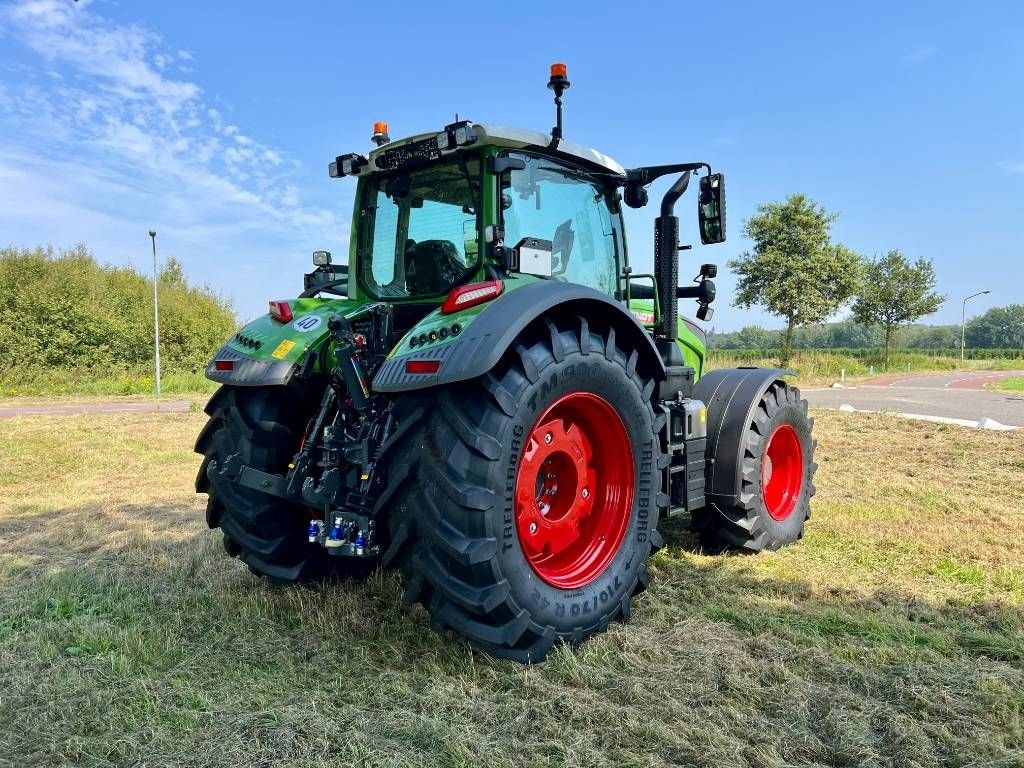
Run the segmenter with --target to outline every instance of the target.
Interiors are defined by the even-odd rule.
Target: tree
[[[935,292],[936,278],[933,266],[929,260],[920,258],[912,264],[899,250],[891,250],[883,257],[870,262],[866,265],[863,285],[853,307],[853,316],[858,322],[882,327],[884,342],[884,366],[888,368],[890,347],[894,336],[900,326],[936,312],[945,300],[945,296]]]
[[[801,194],[793,194],[782,203],[776,202],[760,205],[757,214],[745,223],[744,234],[754,241],[753,251],[744,253],[728,264],[739,276],[735,300],[738,307],[764,306],[769,312],[786,319],[786,326],[782,336],[781,365],[787,365],[791,356],[794,330],[799,326],[822,322],[847,302],[858,289],[862,258],[843,246],[831,243],[830,228],[837,216]]]
[[[966,329],[967,344],[971,347],[980,348],[1024,348],[1024,303],[1002,307],[996,307],[971,320]]]

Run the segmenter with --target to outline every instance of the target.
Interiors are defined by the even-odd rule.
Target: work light
[[[358,174],[361,169],[367,165],[368,161],[364,156],[356,153],[349,153],[344,155],[337,157],[335,162],[329,163],[329,174],[331,178],[336,178]]]
[[[331,254],[329,251],[319,250],[313,252],[313,264],[318,267],[326,266],[331,264]]]

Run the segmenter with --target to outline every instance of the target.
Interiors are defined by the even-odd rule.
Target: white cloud
[[[290,177],[297,165],[282,149],[265,145],[238,126],[225,124],[220,110],[205,102],[200,84],[181,77],[175,61],[193,62],[191,52],[170,47],[154,32],[139,25],[114,23],[100,15],[92,3],[61,0],[27,0],[0,7],[0,46],[9,47],[14,39],[34,54],[25,65],[5,67],[0,76],[0,231],[28,245],[39,232],[54,232],[39,243],[56,239],[68,244],[93,237],[116,246],[118,233],[148,228],[151,221],[179,231],[200,252],[223,252],[227,237],[260,236],[270,249],[296,249],[295,256],[344,232],[334,213],[306,203]]]

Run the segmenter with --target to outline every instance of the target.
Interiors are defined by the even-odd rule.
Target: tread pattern
[[[319,546],[309,544],[305,533],[309,517],[302,508],[256,491],[237,487],[232,483],[209,477],[210,464],[237,452],[245,464],[270,472],[282,472],[292,457],[309,417],[300,410],[305,399],[281,388],[240,388],[223,386],[213,395],[205,409],[210,418],[196,441],[195,451],[204,455],[196,481],[196,492],[209,494],[206,515],[208,527],[222,529],[226,553],[244,562],[254,574],[266,577],[274,583],[307,582],[336,577],[365,576],[373,567],[363,562],[331,556]]]
[[[492,463],[501,460],[501,446],[493,436],[499,426],[517,413],[521,393],[540,378],[546,367],[573,355],[602,354],[627,373],[655,419],[650,397],[655,382],[637,370],[637,353],[627,354],[617,346],[613,327],[599,334],[586,318],[575,316],[567,319],[544,316],[520,338],[496,369],[476,380],[432,392],[407,394],[398,400],[395,407],[431,414],[409,430],[409,438],[391,456],[387,474],[388,520],[392,544],[384,558],[384,566],[401,568],[405,587],[404,604],[422,603],[430,613],[433,630],[453,630],[477,649],[495,656],[527,663],[541,661],[558,640],[575,644],[606,628],[612,619],[629,620],[631,598],[645,589],[648,582],[646,564],[635,570],[636,576],[619,603],[607,609],[604,615],[568,632],[535,621],[527,609],[519,604],[495,562],[499,547],[498,538],[486,529],[485,512],[501,502],[501,495],[486,485]],[[663,545],[653,524],[650,533],[651,552]]]
[[[749,433],[744,449],[744,456],[741,469],[741,488],[739,504],[732,507],[711,504],[693,513],[693,528],[699,532],[703,544],[713,549],[731,548],[751,552],[779,549],[792,541],[776,536],[767,524],[769,519],[760,502],[760,471],[763,446],[769,435],[771,421],[779,411],[788,406],[795,406],[801,420],[805,422],[808,434],[812,431],[814,419],[808,416],[808,402],[801,397],[799,389],[777,380],[764,393],[748,426]],[[796,538],[802,537],[804,523],[810,516],[810,499],[816,492],[813,477],[818,465],[812,459],[817,442],[812,436],[810,453],[807,457],[809,468],[805,481],[809,490],[792,514],[800,516],[800,525]]]

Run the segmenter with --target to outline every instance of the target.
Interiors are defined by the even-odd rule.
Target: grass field
[[[111,396],[149,395],[155,394],[155,375],[152,368],[141,369],[108,370],[47,368],[39,369],[10,369],[0,373],[0,398],[22,397]],[[161,377],[161,390],[163,395],[211,394],[217,385],[204,377],[204,371],[199,369],[192,371],[164,371]]]
[[[1024,360],[992,358],[960,361],[959,357],[931,354],[921,351],[893,350],[888,369],[882,365],[881,354],[876,358],[857,357],[824,349],[796,350],[788,367],[798,373],[795,380],[801,386],[828,384],[839,381],[844,369],[848,381],[859,381],[888,372],[909,372],[914,373],[965,370],[1018,370],[1024,367]],[[725,368],[743,366],[778,367],[780,361],[775,356],[753,357],[748,354],[727,350],[710,350],[708,354],[709,368]]]
[[[84,396],[106,397],[117,396],[149,396],[155,392],[155,381],[152,367],[138,369],[110,370],[80,369],[10,369],[0,372],[0,398],[26,398]],[[884,373],[881,358],[859,357],[823,349],[795,351],[789,367],[797,372],[795,382],[804,386],[828,384],[839,380],[843,369],[850,382],[868,378],[873,368],[875,374]],[[890,372],[917,372],[967,370],[1018,370],[1024,367],[1024,359],[987,358],[965,361],[962,366],[959,357],[930,354],[926,352],[895,350],[892,355],[889,368]],[[162,378],[162,394],[170,396],[210,395],[217,385],[205,378],[203,370],[191,371],[164,371]],[[709,350],[708,368],[745,366],[778,367],[778,357],[753,357],[743,351]]]
[[[783,552],[755,557],[705,555],[678,529],[654,560],[652,588],[634,603],[633,621],[532,669],[491,660],[429,630],[425,613],[400,609],[398,579],[389,572],[358,586],[274,589],[252,578],[202,523],[203,500],[190,492],[198,458],[189,451],[203,414],[39,417],[0,424],[0,766],[286,766],[667,765],[736,766],[830,765],[1019,766],[1024,762],[1024,520],[1018,497],[1024,484],[1024,440],[1019,433],[992,433],[871,416],[818,412],[818,492],[806,538]]]
[[[1015,377],[1002,379],[994,383],[991,388],[1010,394],[1020,395],[1024,395],[1024,377]]]

